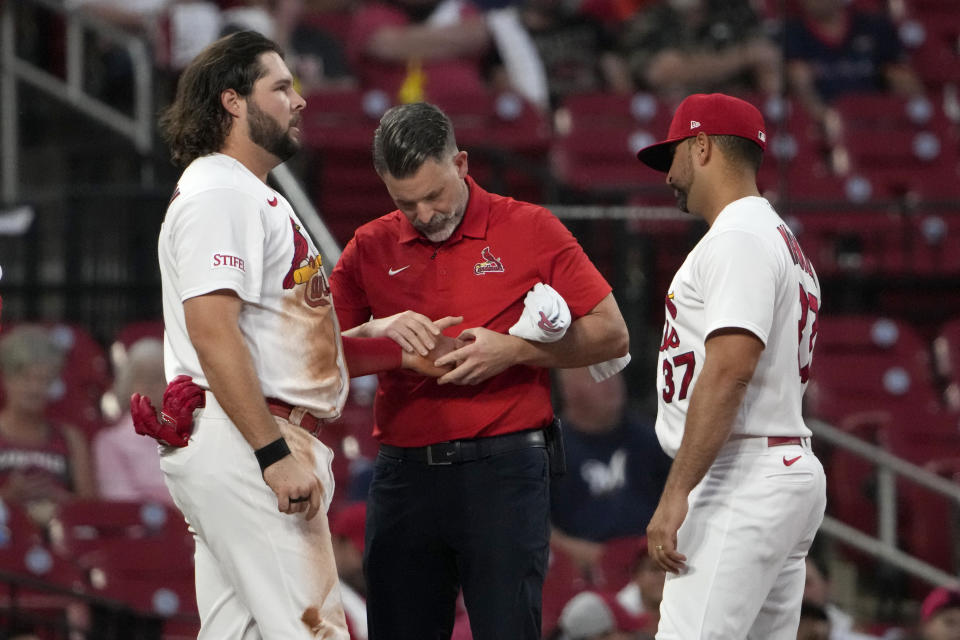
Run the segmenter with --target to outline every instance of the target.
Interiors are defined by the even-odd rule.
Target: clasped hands
[[[462,317],[449,316],[433,321],[423,314],[408,310],[391,316],[372,320],[361,326],[355,335],[363,337],[389,337],[399,344],[403,350],[403,366],[425,375],[438,378],[438,384],[455,384],[468,385],[481,383],[516,363],[517,344],[521,339],[480,327],[476,327],[464,330],[455,338],[446,337],[441,331],[462,322]]]
[[[372,320],[358,328],[357,337],[390,337],[402,347],[402,366],[425,376],[438,378],[438,384],[477,384],[501,372],[514,363],[515,346],[510,343],[520,339],[478,327],[466,330],[454,339],[442,334],[443,330],[462,322],[462,317],[445,317],[434,321],[410,310],[389,317]],[[130,410],[136,432],[153,438],[163,444],[174,447],[186,447],[193,428],[193,411],[205,403],[204,390],[193,382],[192,377],[181,375],[172,380],[164,393],[159,415],[149,398],[135,392],[131,397]]]

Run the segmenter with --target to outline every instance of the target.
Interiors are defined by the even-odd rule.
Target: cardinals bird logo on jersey
[[[504,272],[504,268],[502,263],[499,258],[495,257],[492,253],[489,246],[487,246],[481,251],[482,262],[476,264],[474,268],[475,272],[475,275],[483,275],[487,273]]]
[[[321,267],[322,261],[320,255],[309,257],[309,246],[307,240],[301,233],[299,225],[291,218],[291,223],[293,231],[294,253],[291,262],[291,266],[283,280],[283,289],[292,289],[295,285],[306,284],[307,288],[304,295],[305,303],[312,307],[326,306],[330,304],[329,298],[330,290],[324,273]]]

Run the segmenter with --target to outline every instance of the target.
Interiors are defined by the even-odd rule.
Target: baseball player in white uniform
[[[336,318],[317,251],[288,202],[265,183],[268,172],[299,147],[299,118],[305,104],[275,44],[254,32],[241,32],[221,39],[203,51],[181,76],[176,99],[161,121],[176,162],[187,165],[167,211],[159,239],[165,330],[165,365],[168,380],[183,373],[208,390],[187,447],[162,447],[161,464],[171,494],[195,532],[197,593],[201,623],[200,640],[251,640],[348,639],[325,511],[333,493],[332,452],[311,434],[326,420],[338,417],[349,387]]]
[[[676,273],[665,300],[666,317],[658,364],[658,414],[655,428],[663,449],[675,459],[659,504],[647,530],[650,554],[667,573],[657,640],[792,640],[796,637],[805,575],[805,557],[822,520],[826,502],[824,470],[810,447],[811,433],[801,418],[801,403],[816,340],[820,290],[815,270],[785,223],[758,191],[755,180],[765,146],[765,129],[761,113],[749,103],[720,93],[688,96],[677,108],[666,140],[639,151],[638,158],[653,169],[665,172],[681,209],[704,218],[710,227]]]

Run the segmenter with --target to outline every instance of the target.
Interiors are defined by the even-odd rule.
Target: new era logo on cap
[[[703,132],[708,135],[732,135],[748,139],[759,145],[763,151],[766,146],[765,125],[760,111],[751,104],[741,99],[723,94],[693,94],[684,99],[677,108],[671,123],[666,139],[640,150],[637,155],[640,160],[652,168],[662,172],[668,172],[672,160],[673,144]]]

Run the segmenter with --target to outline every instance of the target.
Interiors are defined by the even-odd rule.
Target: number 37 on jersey
[[[791,231],[784,225],[780,225],[777,229],[786,246],[798,277],[791,286],[799,297],[799,307],[794,318],[797,324],[797,370],[800,383],[805,385],[809,380],[815,344],[819,326],[818,318],[820,309],[819,288],[814,270]],[[662,379],[661,393],[662,401],[667,404],[688,399],[696,373],[697,361],[697,351],[683,349],[684,345],[676,328],[678,308],[672,292],[665,297],[666,316],[661,344],[659,348]]]

